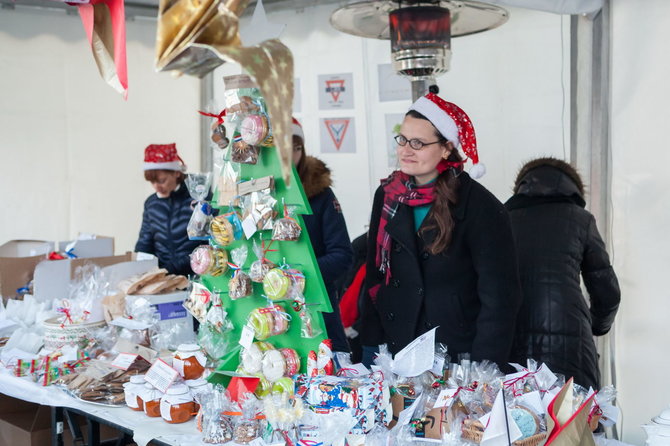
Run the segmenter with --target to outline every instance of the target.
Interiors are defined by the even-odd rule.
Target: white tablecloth
[[[13,376],[4,368],[0,368],[0,393],[19,399],[43,405],[75,408],[129,429],[133,431],[133,440],[140,446],[144,446],[153,438],[169,444],[187,446],[196,446],[205,445],[200,441],[201,435],[196,429],[195,420],[180,424],[168,424],[160,418],[149,418],[141,412],[133,411],[125,406],[117,407],[107,407],[80,401],[68,395],[60,389],[52,386],[43,387],[33,382],[28,377],[20,378]]]

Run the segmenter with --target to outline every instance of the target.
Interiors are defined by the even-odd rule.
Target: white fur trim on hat
[[[144,162],[143,165],[143,170],[168,170],[181,171],[185,171],[185,166],[181,162],[177,161],[173,161],[171,162],[158,163]]]
[[[304,142],[304,134],[303,130],[301,126],[294,123],[292,125],[292,135],[297,136],[299,136]]]
[[[468,172],[471,178],[476,179],[478,179],[482,177],[486,174],[486,168],[484,164],[480,162],[472,166]]]
[[[453,142],[454,146],[458,147],[460,143],[459,137],[458,128],[454,120],[449,115],[449,114],[428,98],[422,96],[410,106],[410,110],[414,110],[425,116],[449,142]]]

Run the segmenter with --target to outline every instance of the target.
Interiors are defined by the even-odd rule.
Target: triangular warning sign
[[[345,91],[345,79],[336,79],[334,80],[326,80],[326,92],[330,93],[333,98],[334,102],[337,102],[341,93]]]
[[[341,119],[324,119],[326,127],[333,142],[337,150],[340,150],[342,143],[344,139],[350,122],[350,118],[345,118]]]

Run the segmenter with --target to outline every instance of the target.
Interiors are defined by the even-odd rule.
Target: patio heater
[[[450,67],[451,53],[451,37],[465,36],[489,30],[498,27],[508,20],[508,12],[500,7],[474,1],[440,0],[416,1],[406,0],[402,1],[378,0],[351,3],[334,11],[330,19],[332,26],[340,31],[361,37],[391,40],[391,57],[394,70],[411,81],[413,101],[424,94],[430,85],[436,82],[436,77],[448,71]]]

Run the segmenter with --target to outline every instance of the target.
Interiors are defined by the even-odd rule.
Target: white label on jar
[[[164,397],[160,402],[160,413],[162,418],[168,421],[172,421],[171,414],[171,404]]]
[[[179,375],[183,377],[184,375],[184,360],[183,360],[179,358],[173,358],[172,364],[172,368],[176,370],[179,374]]]
[[[137,400],[137,392],[130,386],[125,392],[125,398],[126,404],[128,407],[138,409],[139,407]]]

